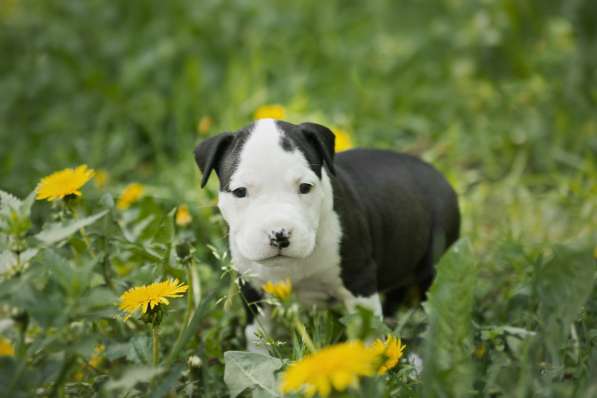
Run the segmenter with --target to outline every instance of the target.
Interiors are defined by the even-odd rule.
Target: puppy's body
[[[271,120],[262,120],[236,133],[224,133],[203,142],[196,149],[196,160],[203,173],[202,186],[206,183],[211,171],[215,170],[220,180],[219,208],[230,229],[230,248],[234,265],[246,282],[243,290],[250,301],[257,298],[260,286],[267,281],[290,279],[299,300],[308,303],[342,302],[349,308],[362,303],[381,315],[382,308],[378,293],[385,293],[388,311],[401,299],[405,288],[418,286],[425,290],[432,280],[434,262],[459,235],[459,214],[456,195],[440,173],[426,163],[414,157],[387,151],[358,149],[341,153],[334,158],[334,136],[328,128],[310,123],[297,125]],[[248,329],[248,336],[254,332],[253,326]]]
[[[404,288],[415,285],[425,291],[434,275],[433,263],[459,236],[459,212],[455,193],[440,173],[428,164],[412,156],[388,151],[357,149],[338,154],[335,159],[336,176],[333,180],[335,209],[340,218],[342,227],[341,252],[342,279],[350,291],[361,296],[369,296],[376,292],[387,292],[387,300],[400,298]],[[388,303],[388,309],[394,307]]]

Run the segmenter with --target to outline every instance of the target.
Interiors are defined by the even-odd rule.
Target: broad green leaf
[[[46,244],[52,244],[58,242],[67,238],[81,229],[94,223],[108,212],[108,209],[94,215],[81,219],[79,219],[66,225],[54,225],[47,230],[43,230],[34,237]]]
[[[5,273],[9,273],[12,269],[17,263],[17,257],[12,251],[8,250],[3,250],[5,251],[0,252],[0,275],[4,274]]]
[[[106,383],[105,389],[109,392],[117,390],[122,390],[127,391],[135,387],[137,384],[150,382],[156,376],[164,372],[165,369],[157,367],[145,366],[137,366],[133,367],[129,367],[124,373],[120,379],[116,380],[111,380]]]
[[[15,196],[9,193],[2,190],[0,190],[0,210],[4,210],[8,208],[10,208],[14,210],[18,209],[21,205],[22,201]]]
[[[173,392],[176,386],[176,382],[180,379],[184,368],[184,364],[177,364],[171,368],[165,376],[161,378],[161,382],[152,392],[150,398],[160,398],[166,396],[171,392]]]
[[[21,203],[20,210],[21,216],[29,218],[31,213],[31,208],[35,200],[36,195],[36,191],[34,189]]]
[[[467,241],[460,241],[447,252],[437,266],[438,274],[428,294],[428,300],[424,306],[429,318],[429,327],[425,337],[423,367],[423,395],[427,397],[463,397],[471,394],[473,385],[473,372],[471,356],[472,350],[472,310],[477,269],[475,260],[472,255]]]
[[[44,265],[48,271],[51,278],[59,284],[69,296],[73,298],[81,296],[88,290],[91,279],[91,274],[94,263],[90,262],[84,265],[80,264],[77,265],[62,256],[52,249],[45,249],[40,260]]]
[[[539,264],[536,269],[535,284],[536,293],[540,301],[540,317],[544,322],[548,322],[552,319],[560,321],[562,328],[567,329],[569,325],[577,316],[590,294],[595,280],[596,264],[589,250],[583,252],[575,251],[562,246],[555,246],[554,251],[554,257],[544,263]]]
[[[224,380],[229,390],[231,398],[235,398],[246,389],[251,389],[256,388],[262,390],[262,396],[279,397],[274,372],[281,368],[283,364],[281,360],[263,354],[241,351],[228,351],[224,353],[225,369]]]
[[[578,316],[590,296],[595,280],[595,261],[590,250],[578,251],[557,245],[554,249],[554,256],[546,262],[537,264],[535,271],[535,281],[534,285],[535,293],[539,301],[539,322],[541,333],[541,341],[545,346],[549,354],[548,360],[558,367],[564,359],[561,353],[562,346],[567,342],[571,324]]]
[[[24,270],[28,264],[30,260],[36,256],[38,252],[38,249],[27,249],[20,254],[18,258],[16,254],[9,250],[4,250],[0,252],[0,276],[6,275],[10,275],[18,271]]]
[[[127,355],[128,360],[138,364],[147,364],[151,362],[151,349],[152,345],[150,338],[146,336],[142,335],[133,337],[130,341],[129,349]]]

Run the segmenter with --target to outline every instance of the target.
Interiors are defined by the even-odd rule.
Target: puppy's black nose
[[[277,248],[283,249],[289,246],[290,245],[289,236],[289,232],[284,229],[283,229],[276,231],[272,231],[270,234],[270,245],[274,247],[279,247]]]

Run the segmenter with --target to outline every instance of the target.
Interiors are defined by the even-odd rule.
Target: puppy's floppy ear
[[[197,145],[194,151],[195,159],[198,166],[202,173],[201,188],[205,186],[213,169],[215,169],[217,173],[222,156],[234,138],[233,134],[229,133],[221,133],[213,137],[206,139]]]
[[[324,126],[314,123],[307,122],[299,125],[299,127],[304,134],[308,142],[310,142],[321,157],[329,172],[335,176],[335,172],[333,160],[335,151],[335,135],[331,130]]]

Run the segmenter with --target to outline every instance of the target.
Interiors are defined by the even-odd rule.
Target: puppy
[[[305,304],[324,304],[339,300],[349,309],[361,304],[379,315],[393,312],[409,288],[417,287],[422,294],[430,285],[434,275],[434,263],[459,236],[460,218],[456,194],[442,175],[430,165],[412,156],[383,150],[355,149],[334,155],[335,136],[328,128],[314,123],[292,124],[282,121],[262,119],[236,132],[221,133],[202,142],[195,148],[195,159],[202,173],[201,187],[205,186],[212,171],[216,171],[220,184],[218,206],[229,227],[229,243],[233,264],[244,280],[243,293],[249,303],[258,301],[260,288],[267,281],[291,280],[296,297]],[[249,349],[256,349],[257,323],[249,310],[249,324],[246,331]],[[384,297],[384,309],[380,299],[380,292]],[[262,319],[261,327],[268,324]]]

